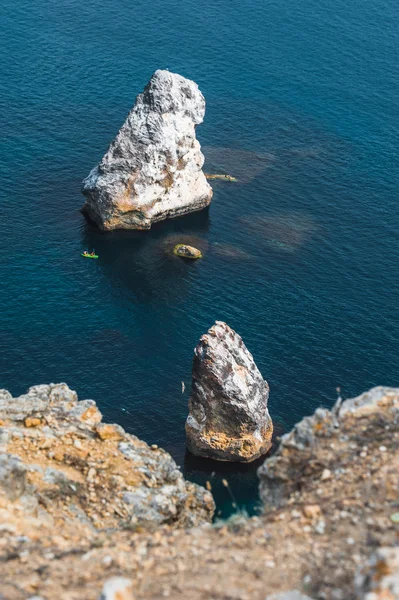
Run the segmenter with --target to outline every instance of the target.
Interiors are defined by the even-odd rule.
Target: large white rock
[[[205,100],[196,83],[181,76],[164,70],[157,70],[151,78],[143,93],[139,95],[125,122],[100,162],[84,181],[82,190],[87,200],[82,210],[102,229],[149,229],[154,222],[199,210],[209,205],[212,197],[212,189],[208,183],[202,170],[204,158],[195,135],[195,127],[203,121],[205,110]]]

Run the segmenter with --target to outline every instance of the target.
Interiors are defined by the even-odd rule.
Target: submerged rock
[[[237,180],[236,178],[230,175],[226,174],[205,174],[206,179],[209,180],[221,180],[233,182],[236,182]]]
[[[183,244],[177,244],[174,248],[174,254],[181,257],[191,259],[197,259],[202,258],[202,254],[200,250],[192,246],[187,245]]]
[[[208,183],[202,170],[204,158],[195,135],[195,127],[203,121],[205,110],[205,100],[196,83],[181,76],[164,70],[157,70],[151,78],[143,93],[139,95],[125,122],[100,162],[84,181],[82,190],[87,200],[82,210],[102,229],[149,229],[154,222],[199,210],[209,205],[212,197],[212,189]]]
[[[267,407],[269,387],[256,366],[252,356],[245,346],[241,337],[230,328],[226,323],[217,321],[201,339],[194,352],[192,394],[189,403],[189,414],[186,423],[187,448],[194,454],[224,461],[250,462],[269,451],[273,428]]]

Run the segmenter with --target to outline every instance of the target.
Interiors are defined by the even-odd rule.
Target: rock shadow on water
[[[197,213],[157,223],[149,231],[123,230],[102,233],[92,224],[87,221],[82,228],[82,249],[94,249],[99,256],[98,264],[102,272],[116,289],[123,293],[135,298],[141,303],[156,298],[158,302],[170,302],[177,298],[181,298],[188,281],[187,276],[196,266],[196,262],[183,261],[172,253],[174,246],[179,243],[195,246],[206,256],[208,248],[207,236],[209,227],[209,214],[207,209]]]
[[[275,155],[265,152],[257,152],[226,147],[203,147],[203,152],[205,156],[205,160],[204,171],[208,173],[218,173],[227,174],[236,178],[235,185],[240,184],[247,184],[264,172],[264,170],[272,166],[276,159]],[[214,180],[211,185],[226,185],[223,181]]]
[[[252,239],[255,239],[256,243],[267,247],[274,250],[286,253],[293,253],[309,241],[314,234],[319,229],[313,218],[308,215],[293,213],[279,215],[247,215],[240,218],[241,226],[250,234]]]

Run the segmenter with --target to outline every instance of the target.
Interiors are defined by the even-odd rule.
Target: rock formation
[[[83,210],[102,230],[123,229],[149,229],[154,222],[199,210],[209,205],[212,197],[212,189],[208,183],[202,170],[204,159],[195,136],[195,127],[203,121],[205,110],[205,100],[195,83],[179,75],[158,69],[151,78],[143,93],[139,95],[125,122],[100,162],[83,182],[83,194],[87,197]]]
[[[185,258],[192,259],[197,259],[202,258],[202,254],[200,250],[192,246],[184,244],[178,244],[174,247],[173,251],[175,255]]]
[[[194,352],[192,394],[189,403],[189,415],[186,422],[187,447],[193,454],[225,461],[251,462],[268,451],[270,447],[273,428],[267,407],[269,387],[256,366],[252,356],[245,346],[240,336],[231,329],[226,323],[217,321],[201,339]]]
[[[8,507],[8,525],[33,537],[39,534],[44,538],[53,536],[53,524],[57,522],[57,535],[64,536],[92,537],[96,531],[106,528],[149,528],[163,524],[189,526],[211,521],[214,508],[212,496],[205,489],[184,480],[177,466],[169,454],[155,446],[151,448],[134,436],[126,433],[120,426],[101,423],[102,416],[93,400],[78,401],[76,393],[65,384],[32,386],[26,395],[14,398],[5,390],[0,390],[0,507]]]

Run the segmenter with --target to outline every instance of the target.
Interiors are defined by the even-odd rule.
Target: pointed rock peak
[[[224,322],[217,321],[200,340],[194,352],[192,394],[189,403],[189,414],[186,424],[187,446],[192,453],[220,460],[231,461],[250,462],[267,452],[271,445],[273,426],[267,407],[269,392],[269,386],[262,376],[241,337]]]
[[[142,93],[138,97],[126,120],[100,162],[83,182],[83,194],[87,197],[83,210],[102,230],[123,229],[149,229],[154,222],[199,210],[209,205],[212,197],[212,189],[208,183],[202,170],[204,160],[195,133],[195,127],[203,121],[205,110],[205,100],[196,83],[177,74],[164,70],[157,70]]]

